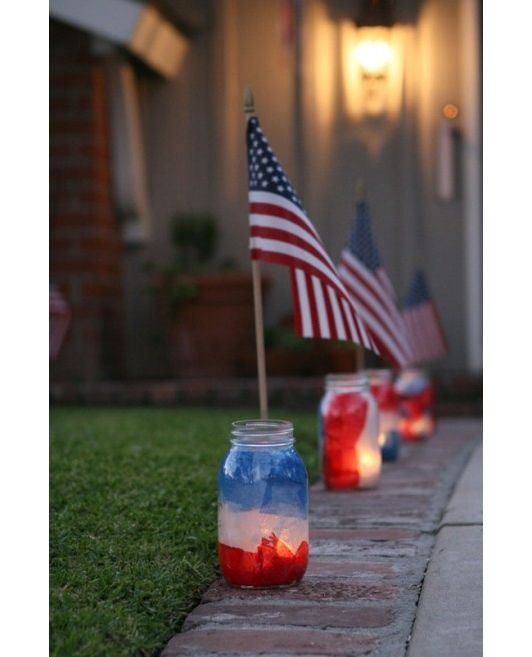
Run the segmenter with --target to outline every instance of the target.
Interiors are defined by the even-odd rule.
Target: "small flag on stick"
[[[378,354],[377,345],[361,320],[361,316],[356,302],[351,299],[315,228],[307,216],[302,204],[262,131],[256,116],[248,117],[247,135],[249,178],[250,246],[252,260],[260,260],[288,266],[290,270],[296,334],[302,337],[348,340],[362,345]]]
[[[403,318],[396,304],[396,296],[392,284],[383,267],[377,247],[373,237],[368,206],[363,197],[363,191],[359,183],[357,193],[356,214],[351,229],[349,240],[342,252],[338,270],[341,278],[352,299],[361,310],[363,321],[371,337],[378,347],[382,356],[395,367],[404,367],[412,361],[412,352]]]
[[[402,312],[413,349],[415,363],[423,363],[444,356],[448,351],[448,345],[439,315],[435,305],[432,300],[426,278],[422,270],[418,269],[414,273]]]

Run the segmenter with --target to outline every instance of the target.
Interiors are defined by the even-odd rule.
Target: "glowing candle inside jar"
[[[379,445],[384,446],[387,441],[389,433],[393,431],[397,431],[399,420],[398,413],[395,411],[389,411],[381,410],[379,413]]]
[[[224,576],[228,582],[242,586],[267,586],[285,584],[300,580],[305,571],[308,559],[308,521],[304,518],[292,517],[262,513],[258,510],[244,511],[232,508],[231,504],[225,503],[220,505],[218,515],[218,552],[220,563]]]
[[[360,483],[361,487],[367,487],[375,485],[378,480],[380,473],[382,462],[380,450],[362,449],[358,449],[357,462],[360,475]]]
[[[399,400],[394,388],[392,380],[392,372],[388,369],[374,369],[368,371],[368,375],[371,391],[377,402],[379,409],[379,444],[383,460],[388,461],[395,461],[398,457],[400,445],[399,424]]]
[[[414,436],[427,436],[431,434],[433,430],[433,422],[431,418],[426,415],[420,415],[422,416],[407,419],[402,422],[402,430],[409,435]]]
[[[375,400],[369,392],[366,377],[359,378],[355,375],[328,375],[327,380],[327,392],[320,405],[320,414],[322,430],[322,438],[323,476],[326,487],[330,489],[362,488],[374,486],[378,483],[381,465],[380,448],[378,444],[378,410]]]
[[[428,378],[424,373],[418,370],[407,370],[401,374],[396,384],[396,387],[400,397],[400,405],[401,419],[399,425],[399,430],[403,438],[407,440],[417,440],[428,437],[434,432],[435,424],[433,409],[434,400],[432,387]]]
[[[308,480],[304,464],[294,447],[293,429],[291,423],[274,420],[247,420],[233,423],[231,438],[232,446],[222,462],[218,475],[218,555],[222,574],[229,584],[245,587],[289,586],[298,582],[304,575],[308,561],[309,546],[308,525]]]

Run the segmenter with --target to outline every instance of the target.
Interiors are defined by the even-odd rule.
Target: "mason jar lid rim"
[[[292,434],[294,430],[294,425],[287,420],[236,420],[232,425],[231,434],[234,436],[283,436],[287,434]]]
[[[365,370],[361,372],[345,373],[331,373],[326,375],[326,380],[337,381],[359,381],[367,379],[367,374]]]
[[[291,422],[282,420],[240,420],[232,423],[231,438],[231,443],[236,446],[255,447],[280,447],[292,445],[295,441],[293,434],[293,425]]]
[[[368,390],[369,386],[369,380],[365,372],[356,372],[358,373],[346,374],[328,374],[325,378],[325,387],[327,391],[337,389],[345,391],[355,391],[355,392]]]

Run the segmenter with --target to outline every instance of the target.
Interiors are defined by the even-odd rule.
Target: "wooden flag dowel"
[[[258,260],[252,260],[252,274],[256,343],[257,367],[259,398],[260,414],[261,419],[268,419],[268,407],[267,388],[265,358],[264,335],[263,309],[260,264]],[[244,91],[244,112],[247,117],[254,112],[254,99],[252,91],[250,87],[246,87]]]
[[[256,345],[260,413],[260,419],[268,419],[268,407],[265,360],[264,335],[262,296],[260,265],[258,260],[252,260],[252,271],[255,321]]]

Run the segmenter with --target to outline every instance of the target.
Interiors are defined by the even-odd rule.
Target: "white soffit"
[[[187,39],[151,5],[130,0],[49,0],[50,16],[110,41],[126,48],[162,76],[169,78],[177,75],[188,45]]]

